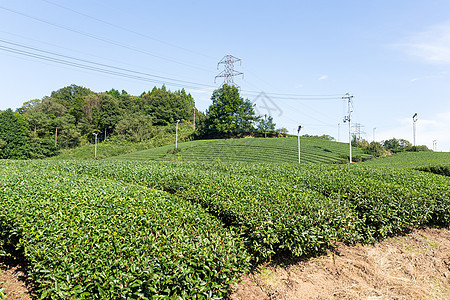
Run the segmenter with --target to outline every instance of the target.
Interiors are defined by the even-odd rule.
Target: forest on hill
[[[82,86],[72,85],[60,89],[43,98],[28,101],[15,111],[9,109],[0,113],[0,158],[42,158],[54,155],[60,149],[70,148],[93,142],[95,133],[101,141],[108,138],[136,142],[148,140],[162,134],[175,133],[176,122],[193,127],[189,138],[212,138],[235,137],[265,133],[274,134],[275,126],[271,117],[265,120],[256,115],[249,100],[245,100],[240,96],[237,88],[225,85],[214,91],[211,98],[212,103],[205,114],[196,110],[193,97],[183,89],[171,92],[164,86],[155,88],[138,96],[131,95],[124,91],[112,90],[98,93]]]

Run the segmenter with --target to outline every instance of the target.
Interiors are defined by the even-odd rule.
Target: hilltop
[[[230,139],[201,140],[178,143],[178,150],[175,150],[174,144],[164,146],[117,156],[109,158],[116,160],[139,160],[162,161],[194,161],[249,162],[298,163],[298,149],[297,138],[291,137],[284,138],[252,138]],[[301,161],[311,163],[345,163],[348,158],[348,144],[335,142],[312,137],[301,137]],[[368,159],[372,156],[363,153],[359,148],[352,148],[354,160]]]

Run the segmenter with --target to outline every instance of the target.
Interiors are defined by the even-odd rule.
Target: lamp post
[[[177,145],[178,133],[178,125],[180,121],[181,120],[176,120],[176,144],[175,149],[177,149]]]
[[[413,145],[416,146],[416,123],[418,118],[418,114],[416,113],[415,113],[412,118],[413,118]]]
[[[301,154],[300,147],[300,132],[303,127],[304,126],[299,125],[298,128],[297,132],[298,130],[298,162],[300,165],[300,158]]]
[[[95,147],[94,154],[94,158],[96,158],[97,150],[97,133],[93,133],[93,134],[95,137]]]

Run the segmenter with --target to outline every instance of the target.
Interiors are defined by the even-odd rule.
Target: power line
[[[88,70],[142,81],[165,84],[169,84],[184,88],[191,88],[195,89],[200,88],[215,88],[213,85],[183,80],[151,74],[130,69],[113,66],[57,53],[41,49],[10,41],[0,39],[0,43],[8,44],[8,45],[17,47],[15,48],[0,45],[0,50],[32,58],[64,65]],[[279,99],[302,100],[334,100],[336,99],[333,94],[323,95],[302,95],[294,94],[268,93],[272,98]],[[254,95],[260,92],[254,91],[244,91],[243,94]],[[16,48],[18,47],[35,52],[31,52]]]
[[[36,17],[20,12],[16,10],[0,6],[0,10],[1,9],[23,16],[46,24],[59,28],[79,34],[97,40],[120,47],[137,52],[157,58],[182,65],[188,66],[188,67],[208,72],[212,71],[204,69],[195,65],[191,65],[174,59],[151,53],[147,51],[139,49],[126,45],[122,44],[119,42],[111,40],[75,29],[67,26],[61,25]]]
[[[0,42],[6,44],[30,50],[41,53],[47,54],[45,55],[10,47],[0,45],[0,50],[38,59],[70,66],[108,74],[146,81],[150,81],[158,83],[165,83],[184,87],[188,86],[192,88],[205,87],[214,87],[214,86],[205,84],[186,81],[165,77],[118,67],[77,58],[64,55],[12,42],[0,39]],[[57,57],[48,56],[47,55],[52,55]],[[147,77],[153,77],[153,79]]]
[[[101,19],[73,9],[67,7],[55,2],[47,0],[40,0],[42,1],[58,7],[63,9],[96,21],[122,30],[143,37],[169,46],[175,48],[198,55],[209,58],[214,59],[211,56],[179,46],[150,36],[130,29]]]
[[[102,56],[94,54],[81,51],[77,49],[64,47],[58,44],[55,44],[47,42],[32,38],[32,37],[22,35],[2,30],[0,30],[1,33],[5,33],[5,34],[18,37],[27,41],[32,41],[49,46],[55,47],[61,49],[70,51],[75,52],[80,54],[105,60],[120,64],[125,65],[132,67],[142,67],[132,64],[131,64]],[[173,76],[178,76],[174,74],[161,71],[158,71],[159,73],[168,75]],[[44,1],[46,0],[41,0]]]

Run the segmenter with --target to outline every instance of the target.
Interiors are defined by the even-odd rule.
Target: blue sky
[[[219,1],[127,1],[5,0],[0,3],[0,74],[2,86],[0,109],[20,107],[25,101],[41,98],[60,88],[72,84],[82,85],[98,92],[113,88],[137,95],[163,83],[173,91],[183,86],[194,96],[198,110],[205,111],[209,105],[212,91],[220,85],[220,77],[215,83],[214,78],[221,70],[217,70],[217,63],[225,55],[229,54],[242,59],[242,65],[236,64],[235,69],[245,74],[235,79],[245,97],[254,102],[259,113],[271,113],[278,127],[284,127],[293,133],[299,124],[304,126],[303,134],[328,134],[343,142],[347,141],[348,130],[343,121],[347,106],[341,98],[347,91],[354,96],[352,122],[361,124],[362,137],[370,141],[374,138],[378,141],[395,137],[413,141],[412,115],[418,113],[416,144],[424,144],[431,148],[435,139],[438,151],[450,151],[450,0],[403,1]],[[147,80],[139,80],[59,64],[11,52],[11,48],[20,50],[50,56],[57,54],[105,65],[130,70]],[[260,92],[266,93],[266,106],[258,96]],[[159,76],[158,83],[151,77],[142,73]]]

